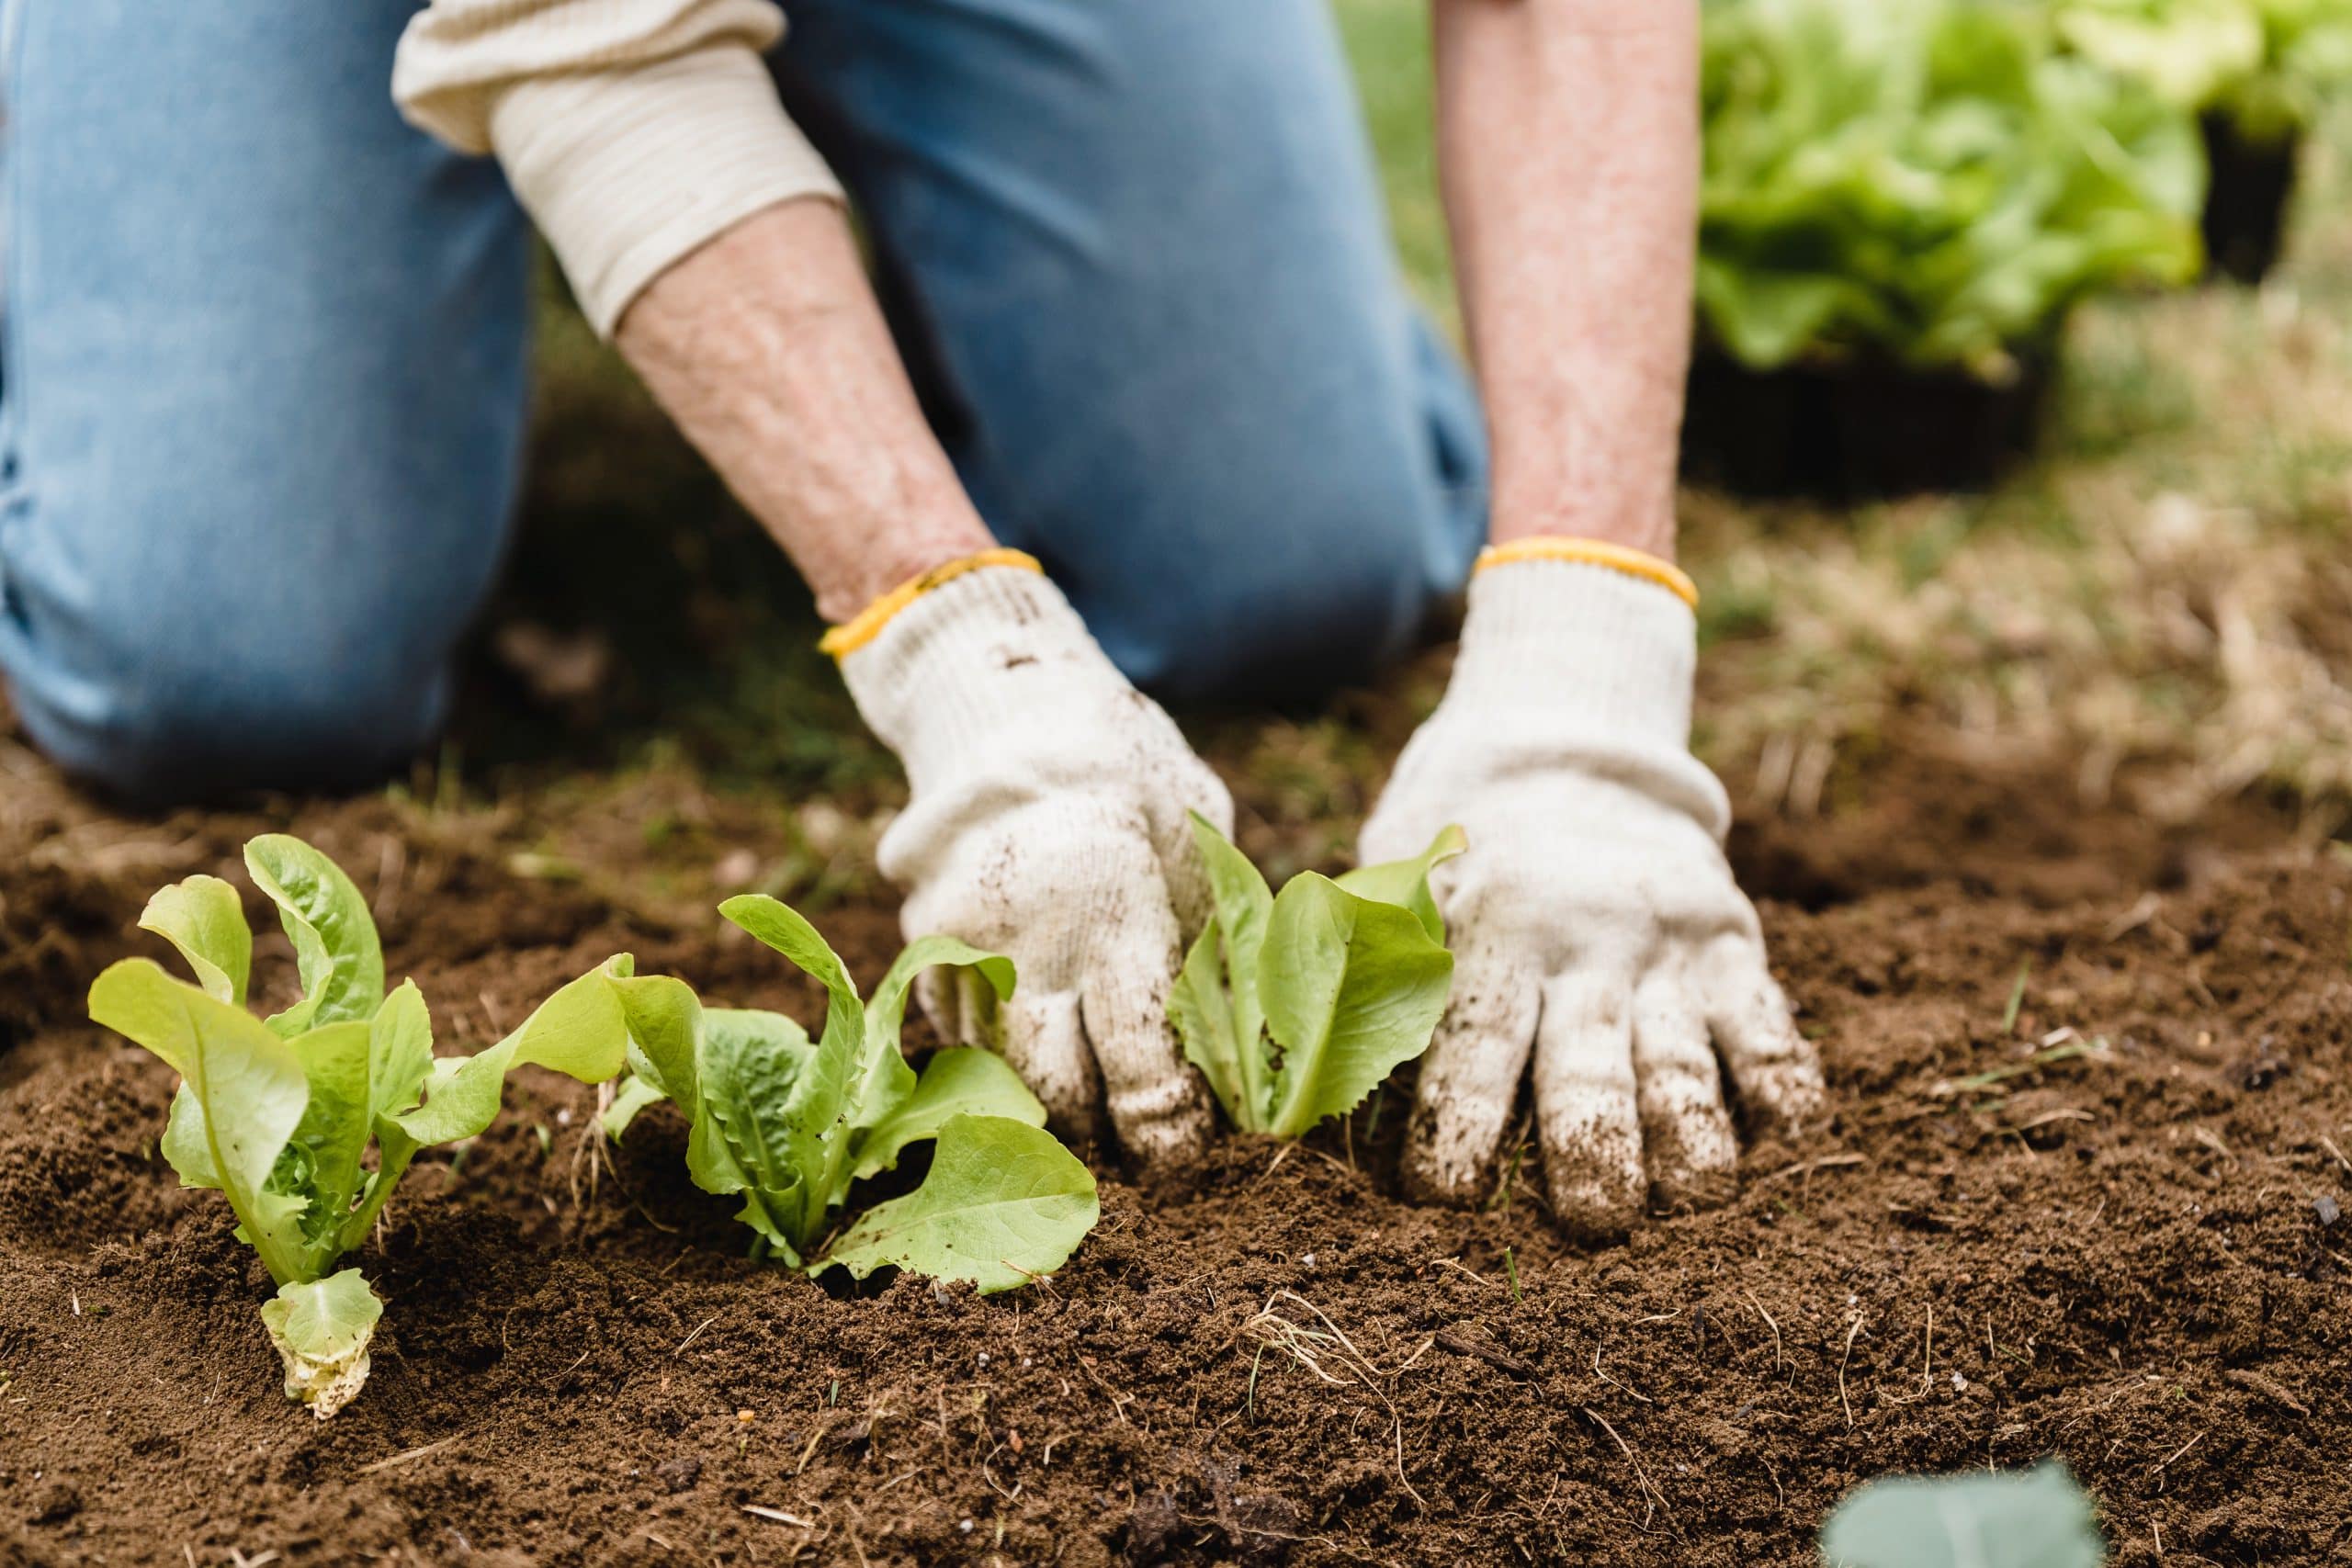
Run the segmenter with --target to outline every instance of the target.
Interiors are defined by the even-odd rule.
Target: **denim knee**
[[[200,645],[163,638],[141,643],[141,626],[121,627],[122,646],[138,649],[104,674],[71,673],[51,666],[17,670],[11,691],[27,735],[68,773],[114,797],[145,807],[203,801],[258,790],[343,789],[374,784],[431,742],[445,714],[450,682],[445,661],[337,660],[326,649],[273,638],[259,646],[229,629],[251,606],[224,607],[222,637]]]
[[[497,567],[521,464],[531,292],[527,225],[493,164],[460,158],[402,122],[383,84],[415,0],[182,0],[169,6],[0,2],[14,27],[6,63],[6,402],[0,409],[7,491],[0,513],[0,662],[26,731],[71,772],[147,803],[261,787],[328,787],[362,783],[428,740],[444,706],[449,657]]]
[[[1216,484],[1221,516],[1212,536],[1193,538],[1184,561],[1127,573],[1115,581],[1080,585],[1073,597],[1112,657],[1140,686],[1173,699],[1251,702],[1309,698],[1373,673],[1408,650],[1437,599],[1460,585],[1467,562],[1466,530],[1451,520],[1460,502],[1380,466],[1310,460],[1293,483],[1268,487],[1238,505]],[[1162,482],[1182,489],[1181,476],[1162,475]]]

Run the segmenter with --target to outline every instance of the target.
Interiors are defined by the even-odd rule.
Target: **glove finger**
[[[1003,1055],[1046,1109],[1051,1127],[1068,1142],[1082,1142],[1099,1138],[1099,1086],[1081,1022],[1079,993],[1069,990],[1032,993],[1018,989],[1002,1009]]]
[[[1565,1232],[1581,1241],[1605,1241],[1623,1237],[1640,1213],[1646,1190],[1634,1060],[1631,987],[1611,972],[1588,970],[1557,976],[1544,987],[1534,1066],[1535,1102],[1555,1216]]]
[[[1816,1049],[1796,1029],[1785,996],[1770,974],[1760,942],[1727,935],[1712,944],[1703,973],[1710,976],[1709,1022],[1741,1098],[1782,1131],[1792,1130],[1820,1109],[1826,1099],[1823,1075]]]
[[[1163,906],[1146,912],[1094,946],[1084,972],[1081,1014],[1102,1075],[1110,1117],[1126,1151],[1148,1168],[1199,1155],[1207,1144],[1211,1124],[1201,1084],[1184,1061],[1166,1009],[1178,962],[1174,916]]]
[[[1669,1210],[1711,1208],[1728,1201],[1736,1190],[1737,1143],[1724,1100],[1720,1072],[1711,1043],[1702,998],[1692,990],[1688,974],[1679,965],[1655,967],[1637,987],[1634,1000],[1633,1061],[1640,1126],[1654,1205]]]
[[[1407,1191],[1418,1201],[1469,1203],[1478,1196],[1510,1119],[1535,1034],[1540,1002],[1536,982],[1513,943],[1477,943],[1475,939],[1458,951],[1450,1004],[1422,1060],[1403,1171]]]

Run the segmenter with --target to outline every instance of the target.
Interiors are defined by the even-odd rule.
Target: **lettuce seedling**
[[[1087,1168],[1044,1129],[1045,1110],[1005,1061],[986,1050],[957,1047],[937,1051],[918,1077],[899,1043],[910,988],[920,971],[944,964],[975,971],[997,1003],[1013,990],[1013,964],[944,936],[925,937],[905,949],[865,1001],[835,953],[800,915],[771,897],[745,895],[720,905],[721,914],[820,982],[830,999],[819,1039],[777,1012],[703,1008],[691,988],[673,978],[616,976],[610,981],[628,1021],[630,1070],[603,1123],[617,1140],[642,1107],[664,1098],[677,1103],[690,1128],[685,1159],[693,1180],[709,1193],[742,1198],[740,1217],[758,1235],[752,1248],[814,1276],[838,1265],[861,1279],[887,1264],[994,1292],[1032,1280],[1060,1266],[1100,1217],[1095,1181]],[[893,1168],[910,1145],[935,1140],[930,1170],[915,1191],[875,1205],[839,1229],[854,1183]]]
[[[1168,1006],[1184,1047],[1238,1129],[1295,1140],[1322,1120],[1351,1111],[1396,1066],[1425,1051],[1445,1007],[1453,969],[1442,919],[1427,882],[1432,866],[1465,848],[1461,829],[1449,826],[1419,858],[1360,868],[1335,880],[1309,872],[1293,878],[1277,897],[1247,858],[1196,813],[1192,823],[1212,889],[1213,917],[1190,951]]]
[[[176,946],[198,979],[191,986],[144,957],[113,964],[90,988],[90,1017],[160,1057],[182,1076],[161,1148],[187,1187],[220,1190],[279,1289],[261,1313],[284,1364],[286,1392],[325,1419],[355,1396],[369,1371],[368,1346],[383,1308],[357,1269],[331,1272],[340,1257],[363,1243],[407,1168],[421,1148],[480,1134],[497,1115],[508,1070],[533,1062],[591,1082],[610,1078],[623,1067],[626,1033],[609,982],[632,971],[627,954],[559,989],[507,1038],[470,1057],[435,1058],[427,1006],[413,980],[386,995],[380,942],[366,904],[347,876],[324,854],[288,835],[265,835],[248,843],[244,858],[254,885],[274,903],[295,950],[302,999],[266,1020],[245,1010],[253,939],[234,887],[200,874],[158,891],[138,922]]]

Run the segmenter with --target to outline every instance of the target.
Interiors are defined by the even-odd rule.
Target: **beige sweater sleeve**
[[[465,152],[496,152],[520,198],[555,250],[594,328],[608,335],[637,294],[676,261],[758,209],[810,194],[840,199],[840,187],[815,151],[785,115],[761,53],[782,35],[783,17],[769,0],[435,0],[412,20],[398,50],[392,93],[410,121]]]

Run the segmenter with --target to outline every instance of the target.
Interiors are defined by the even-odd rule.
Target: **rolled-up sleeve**
[[[809,195],[840,199],[840,187],[820,156],[785,114],[761,53],[782,35],[783,16],[768,0],[435,0],[409,24],[396,61],[392,93],[410,121],[465,152],[496,152],[520,198],[553,247],[593,326],[608,335],[636,296],[666,268],[745,218],[775,203]]]

